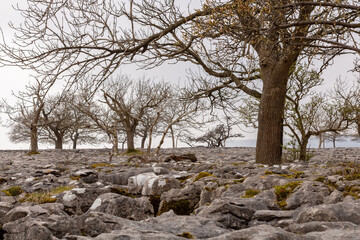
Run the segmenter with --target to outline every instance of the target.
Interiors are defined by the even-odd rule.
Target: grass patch
[[[3,190],[0,190],[5,193],[8,196],[17,196],[21,194],[22,192],[23,194],[23,191],[21,187],[19,186],[14,186],[7,189]]]
[[[350,186],[346,187],[343,193],[343,196],[346,197],[348,195],[352,196],[356,199],[360,199],[360,188],[358,187],[353,186]]]
[[[302,183],[302,181],[298,181],[294,182],[291,182],[281,186],[275,186],[275,193],[277,197],[277,202],[280,208],[284,209],[285,208],[287,204],[286,201],[288,197],[289,197],[296,187],[300,186]]]
[[[71,176],[70,179],[73,180],[78,180],[82,177],[80,176]]]
[[[141,155],[145,154],[144,152],[138,149],[130,149],[125,152],[120,155],[124,155],[131,156],[134,155]]]
[[[245,195],[241,197],[244,198],[251,198],[255,196],[259,193],[261,192],[258,190],[253,189],[249,189],[245,191]]]
[[[305,173],[301,171],[291,170],[289,170],[293,172],[293,174],[281,174],[275,173],[271,171],[264,171],[265,175],[276,175],[287,178],[288,179],[296,179],[301,178],[301,176]]]
[[[25,155],[30,156],[40,154],[40,152],[36,151],[33,151],[25,153]]]
[[[233,183],[234,181],[234,184],[240,184],[244,182],[246,178],[242,178],[240,179],[234,179]]]
[[[20,202],[32,202],[40,204],[49,203],[53,203],[57,201],[57,198],[53,197],[53,195],[56,195],[66,191],[68,191],[74,188],[75,187],[69,186],[59,186],[49,191],[45,191],[45,192],[42,191],[30,193],[27,193],[23,199],[20,199]]]
[[[360,166],[355,164],[346,164],[347,167],[341,170],[340,170],[333,172],[335,175],[339,175],[344,177],[344,179],[348,181],[359,180],[360,178]]]
[[[92,168],[107,167],[115,167],[115,165],[107,163],[94,163],[96,164],[92,164],[91,167]]]
[[[316,177],[315,181],[320,182],[324,182],[325,181],[325,177],[323,176],[321,176],[317,178]]]
[[[194,182],[200,180],[202,178],[211,176],[212,177],[217,177],[207,172],[201,172],[195,177]]]

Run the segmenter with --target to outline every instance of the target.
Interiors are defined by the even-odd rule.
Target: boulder
[[[314,221],[337,222],[345,221],[347,222],[351,222],[358,225],[360,224],[360,201],[354,202],[342,202],[335,204],[324,204],[317,206],[315,206],[305,209],[299,213],[296,222],[299,223],[304,223]]]
[[[192,213],[200,200],[200,195],[203,187],[201,182],[196,182],[196,183],[189,185],[182,189],[172,189],[162,194],[160,199],[161,201],[158,214],[160,215],[163,213],[168,211],[172,209],[176,214],[181,215],[188,215]]]
[[[73,189],[60,194],[58,198],[58,201],[62,203],[65,207],[65,211],[70,215],[79,215],[85,213],[91,206],[97,197],[102,194],[106,192],[106,190],[105,189],[93,188],[75,188]]]
[[[222,240],[226,239],[227,240],[303,240],[304,238],[297,236],[294,234],[286,231],[280,228],[267,225],[257,225],[259,226],[252,227],[245,229],[235,231],[222,235],[215,237],[207,239],[210,240]]]
[[[172,189],[179,189],[181,188],[181,184],[179,180],[175,179],[173,176],[169,175],[162,175],[152,178],[148,178],[144,184],[142,190],[141,194],[144,196],[161,196],[161,194]]]
[[[99,196],[94,202],[88,211],[94,211],[101,212],[128,219],[135,220],[142,220],[154,216],[154,211],[153,207],[148,199],[144,197],[142,198],[134,198],[121,195],[114,193],[106,193]]]
[[[130,169],[108,173],[104,172],[100,172],[98,176],[99,178],[99,180],[113,184],[120,185],[127,185],[128,183],[128,179],[133,176],[143,173],[149,172],[153,172],[153,168],[139,168],[135,169]]]
[[[346,231],[351,230],[355,230],[359,229],[359,226],[353,223],[349,222],[328,222],[314,221],[316,222],[312,222],[297,224],[291,224],[284,229],[288,231],[297,234],[302,234],[300,235],[306,234],[310,232],[322,232],[331,229],[345,230]]]
[[[360,231],[359,229],[353,230],[344,230],[334,229],[330,229],[322,232],[312,232],[307,234],[303,236],[305,240],[307,239],[312,240],[337,240],[341,239],[352,240],[358,240],[360,235]]]
[[[77,227],[76,222],[65,213],[63,205],[58,203],[48,203],[46,204],[31,206],[19,206],[9,211],[1,220],[2,225],[5,232],[4,239],[52,239],[53,237],[61,238],[68,234],[81,234]]]
[[[324,202],[325,198],[329,196],[331,192],[330,193],[329,187],[324,184],[320,182],[310,181],[305,181],[297,188],[295,190],[289,197],[286,201],[287,204],[285,208],[288,209],[295,209],[299,207],[303,207],[301,208],[318,205]]]
[[[240,201],[237,199],[228,199],[220,198],[222,199],[217,199],[212,202],[208,207],[204,207],[196,214],[199,216],[209,218],[214,220],[220,223],[227,228],[234,229],[242,229],[248,227],[249,222],[252,220],[253,215],[255,211],[251,206],[248,206],[244,203],[249,199],[242,199],[245,201]]]

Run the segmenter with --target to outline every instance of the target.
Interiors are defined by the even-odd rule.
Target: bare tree
[[[158,132],[160,132],[161,138],[157,147],[155,154],[158,154],[162,145],[164,142],[167,135],[170,130],[173,146],[175,145],[175,131],[176,127],[184,129],[185,128],[189,128],[198,127],[207,122],[211,121],[211,116],[207,116],[205,113],[208,108],[205,103],[202,99],[193,99],[187,96],[188,92],[189,91],[185,88],[172,92],[172,95],[167,103],[166,108],[162,110],[161,117],[161,121]]]
[[[112,145],[111,155],[118,154],[119,150],[119,143],[122,133],[124,132],[120,124],[120,122],[117,116],[107,105],[102,103],[99,101],[94,100],[94,95],[89,92],[87,86],[82,86],[80,89],[81,93],[80,93],[78,98],[72,103],[74,107],[87,116],[91,119],[90,127],[94,130],[97,130],[106,134]]]
[[[166,61],[189,61],[199,66],[208,74],[219,78],[219,87],[235,87],[255,97],[260,99],[258,119],[259,126],[257,140],[256,161],[260,163],[276,164],[281,161],[283,115],[288,79],[291,68],[302,54],[312,56],[320,56],[326,65],[333,56],[350,52],[360,52],[357,46],[360,10],[358,2],[350,0],[339,1],[310,1],[254,0],[240,1],[212,0],[203,2],[201,9],[191,9],[189,13],[174,0],[126,1],[99,1],[65,0],[49,1],[28,0],[27,9],[20,9],[25,22],[19,26],[13,26],[17,32],[15,41],[18,45],[12,46],[2,41],[0,50],[4,64],[17,65],[35,70],[41,76],[50,76],[55,79],[64,78],[75,81],[90,73],[94,83],[107,79],[122,63],[137,62],[154,67]],[[252,88],[251,82],[261,76],[262,92]]]
[[[207,143],[208,147],[225,147],[226,141],[227,140],[231,138],[240,137],[244,136],[243,135],[238,133],[237,134],[231,133],[231,126],[229,125],[219,124],[214,128],[209,131],[203,135],[195,138],[190,136],[189,141],[194,142],[202,142]]]
[[[134,140],[137,128],[144,117],[150,111],[158,107],[167,100],[169,88],[168,84],[158,83],[154,83],[150,80],[144,78],[136,82],[124,76],[120,76],[116,81],[112,80],[106,82],[102,90],[103,94],[103,100],[116,115],[123,127],[126,133],[128,151],[132,151],[135,149]]]
[[[42,81],[35,79],[34,83],[25,86],[25,91],[21,91],[17,94],[12,94],[18,100],[16,104],[12,105],[8,104],[5,100],[3,100],[4,112],[6,113],[10,120],[11,131],[9,133],[11,141],[15,142],[19,142],[30,141],[30,152],[38,152],[38,129],[44,124],[40,121],[41,117],[41,113],[44,107],[46,97],[49,91],[53,85],[53,82]]]

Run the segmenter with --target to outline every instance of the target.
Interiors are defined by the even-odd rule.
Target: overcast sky
[[[4,67],[0,69],[0,74],[2,83],[0,89],[0,94],[1,98],[11,99],[11,91],[17,92],[20,90],[24,89],[24,85],[28,83],[31,79],[29,75],[30,73],[15,67]],[[26,3],[26,0],[2,0],[0,7],[0,26],[4,34],[6,41],[10,41],[14,33],[9,29],[8,24],[9,20],[16,24],[22,22],[21,16],[12,8],[12,4],[18,3],[22,4]],[[354,78],[352,73],[347,73],[353,66],[353,58],[350,56],[341,56],[336,59],[334,65],[327,70],[323,76],[325,80],[326,86],[323,88],[330,88],[333,83],[338,76],[346,77],[351,80]],[[176,83],[179,81],[184,81],[186,78],[186,69],[191,65],[183,65],[168,65],[146,72],[146,76],[151,76],[158,79],[162,79]],[[9,141],[7,135],[8,129],[0,126],[0,149],[28,149],[28,143],[20,144],[14,144]],[[140,76],[145,73],[141,71],[138,71],[136,66],[127,66],[121,69],[121,73],[132,74],[130,75]],[[247,139],[251,139],[255,138],[255,132],[253,131],[244,135]],[[4,116],[2,116],[2,120],[5,121]]]

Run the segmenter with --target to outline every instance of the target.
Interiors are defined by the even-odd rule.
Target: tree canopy
[[[252,96],[260,99],[258,119],[259,127],[257,141],[256,161],[262,163],[275,164],[281,162],[283,113],[288,80],[291,68],[300,57],[306,56],[311,58],[318,57],[322,60],[325,67],[335,55],[350,53],[360,53],[357,43],[359,38],[360,16],[360,6],[358,1],[284,0],[209,0],[202,2],[200,9],[184,10],[184,1],[169,0],[131,1],[99,0],[92,1],[72,0],[28,0],[26,9],[19,9],[24,17],[24,23],[19,26],[13,26],[17,33],[14,40],[15,45],[10,45],[5,42],[0,43],[2,64],[19,66],[35,70],[40,77],[56,79],[65,78],[72,82],[89,75],[95,84],[109,77],[121,64],[133,62],[149,67],[155,67],[166,61],[189,61],[199,66],[206,74],[219,79],[216,88],[227,87],[237,88]],[[205,89],[204,94],[211,93],[212,89]]]

